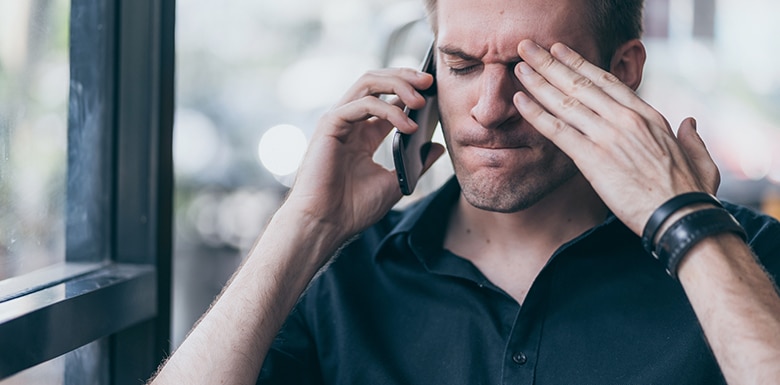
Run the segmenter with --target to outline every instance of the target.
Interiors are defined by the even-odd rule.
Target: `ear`
[[[610,72],[620,79],[624,83],[636,91],[640,84],[642,79],[643,69],[646,58],[646,51],[642,42],[637,39],[633,39],[620,46],[614,53],[610,66]]]

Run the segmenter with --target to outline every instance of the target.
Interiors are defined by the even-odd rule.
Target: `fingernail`
[[[525,62],[521,62],[516,65],[521,73],[526,75],[531,74],[534,72],[532,68],[526,63]]]
[[[691,123],[694,130],[695,131],[697,131],[697,122],[695,118],[691,118]]]
[[[523,105],[527,104],[531,102],[530,98],[523,92],[517,92],[514,98],[516,103],[519,104]]]
[[[566,45],[562,43],[557,43],[552,46],[550,51],[553,55],[558,56],[562,56],[567,55],[573,52],[573,50]]]
[[[542,49],[539,45],[534,42],[530,40],[527,40],[523,42],[524,47],[522,48],[527,52],[533,54],[537,53]]]

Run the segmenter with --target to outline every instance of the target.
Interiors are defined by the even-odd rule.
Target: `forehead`
[[[437,35],[439,45],[450,45],[460,47],[465,51],[479,56],[493,52],[497,54],[504,53],[516,53],[516,47],[522,39],[531,39],[548,48],[555,42],[563,42],[582,51],[587,51],[595,47],[595,40],[588,24],[586,13],[587,1],[577,0],[438,0],[437,15],[438,30]]]

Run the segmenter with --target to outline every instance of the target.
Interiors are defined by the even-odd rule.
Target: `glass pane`
[[[0,381],[0,385],[30,385],[34,384],[49,385],[99,385],[108,383],[108,364],[107,360],[108,340],[104,338],[81,347],[66,354],[35,366]]]
[[[67,102],[69,81],[68,39],[70,2],[66,0],[35,1],[30,0],[0,1],[0,279],[16,276],[64,260],[64,212],[67,145]]]

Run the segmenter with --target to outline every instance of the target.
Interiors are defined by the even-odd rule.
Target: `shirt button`
[[[525,354],[521,352],[519,353],[517,353],[512,356],[512,360],[517,364],[519,365],[523,365],[527,362],[527,358]]]

